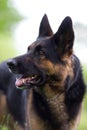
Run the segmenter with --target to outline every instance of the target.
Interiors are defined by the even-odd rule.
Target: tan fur
[[[75,117],[77,118],[69,121],[68,118],[69,117],[67,113],[66,107],[64,103],[64,93],[61,94],[58,94],[52,98],[49,98],[47,101],[51,109],[53,114],[54,114],[56,120],[57,122],[57,120],[61,122],[61,126],[60,129],[57,130],[76,130],[78,126],[81,113],[82,105],[77,117]],[[53,130],[56,128],[52,129],[50,128],[50,124],[49,126],[46,121],[45,123],[38,115],[35,110],[35,108],[33,102],[33,90],[30,90],[29,96],[28,99],[27,110],[26,114],[28,125],[29,123],[30,130]]]
[[[50,61],[46,59],[41,59],[41,61],[39,61],[39,66],[37,63],[37,67],[38,66],[45,70],[47,75],[49,76],[52,75],[56,74],[56,75],[59,79],[58,78],[58,82],[55,82],[49,79],[51,81],[47,81],[52,85],[53,83],[53,86],[58,87],[58,91],[60,88],[60,90],[64,90],[64,87],[63,89],[65,82],[65,80],[68,74],[70,77],[72,81],[74,77],[73,70],[73,66],[71,62],[71,56],[67,57],[67,56],[64,57],[62,57],[62,62],[63,60],[66,64],[65,65],[59,64],[61,65],[57,64],[54,64]]]
[[[41,130],[45,130],[45,127],[43,121],[39,118],[41,117],[37,116],[37,112],[36,114],[33,104],[33,93],[31,88],[29,95],[27,105],[27,110],[26,114],[28,125],[29,123],[30,130]],[[42,129],[42,128],[43,128],[44,129]],[[49,130],[49,129],[48,128],[48,130]]]

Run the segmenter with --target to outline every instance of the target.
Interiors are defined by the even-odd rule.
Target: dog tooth
[[[35,77],[35,75],[30,78],[32,79],[36,78]]]
[[[33,78],[34,78],[34,76],[30,77]]]
[[[25,83],[25,80],[23,78],[23,83]]]

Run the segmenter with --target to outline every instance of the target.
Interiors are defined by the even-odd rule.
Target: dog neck
[[[67,113],[66,107],[64,101],[65,98],[64,93],[59,93],[51,98],[49,98],[45,99],[39,92],[32,89],[31,89],[28,96],[27,110],[26,114],[27,120],[28,125],[30,130],[54,130],[55,127],[55,130],[72,130],[73,125],[74,127],[74,123],[72,120],[70,123],[69,118],[69,117]]]

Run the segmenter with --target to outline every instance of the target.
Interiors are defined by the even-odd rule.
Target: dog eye
[[[38,54],[41,56],[45,56],[45,50],[46,49],[42,48],[39,44],[36,48],[37,55]]]

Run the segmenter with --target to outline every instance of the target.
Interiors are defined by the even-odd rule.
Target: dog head
[[[39,34],[35,42],[34,42],[30,45],[29,46],[26,54],[19,56],[9,60],[7,63],[10,69],[13,73],[21,74],[21,77],[17,79],[15,85],[19,88],[23,88],[21,87],[27,88],[31,88],[44,86],[44,85],[48,84],[51,86],[53,86],[59,89],[63,89],[63,87],[68,79],[71,81],[73,78],[74,73],[72,67],[74,63],[73,62],[73,48],[74,34],[73,30],[72,21],[70,17],[66,17],[61,24],[57,32],[54,34],[50,26],[48,19],[46,15],[44,15],[41,21],[39,30]]]

